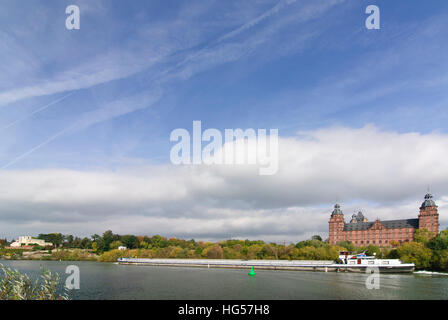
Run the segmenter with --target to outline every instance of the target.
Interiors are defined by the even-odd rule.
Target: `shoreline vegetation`
[[[59,275],[43,268],[41,270],[41,277],[33,282],[27,274],[23,274],[16,270],[3,266],[0,262],[0,273],[2,276],[0,279],[0,300],[69,300],[69,296],[67,288],[61,288],[60,279]]]
[[[76,238],[70,235],[65,236],[59,233],[45,234],[40,234],[38,238],[56,245],[51,248],[43,248],[36,246],[31,249],[15,249],[7,248],[7,241],[0,242],[0,259],[9,260],[40,260],[117,262],[118,258],[124,257],[143,258],[210,259],[237,259],[250,260],[254,259],[279,260],[337,260],[340,251],[350,251],[354,253],[364,252],[368,255],[375,255],[379,258],[399,259],[407,263],[413,262],[417,270],[440,271],[448,271],[448,228],[434,237],[424,229],[417,230],[413,242],[400,243],[391,241],[392,247],[380,247],[373,245],[362,247],[356,247],[350,242],[345,241],[332,246],[317,235],[308,240],[289,245],[283,244],[269,243],[259,240],[226,240],[218,242],[209,242],[172,238],[168,239],[159,235],[151,236],[118,235],[109,230],[104,232],[102,236],[94,235],[90,238]]]

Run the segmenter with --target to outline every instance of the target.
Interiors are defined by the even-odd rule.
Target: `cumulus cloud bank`
[[[294,137],[280,137],[279,142],[279,171],[274,176],[259,176],[257,165],[209,165],[181,166],[165,165],[125,168],[111,172],[76,171],[60,169],[40,170],[0,171],[0,214],[2,234],[11,237],[24,233],[57,232],[88,235],[110,229],[118,233],[155,234],[201,239],[250,238],[271,241],[297,241],[315,234],[327,235],[328,218],[334,203],[341,203],[347,219],[355,210],[362,209],[369,219],[417,218],[418,208],[429,185],[438,204],[442,228],[447,225],[448,167],[445,162],[448,155],[448,135],[435,133],[428,134],[385,132],[373,126],[358,128],[335,127],[297,133]]]

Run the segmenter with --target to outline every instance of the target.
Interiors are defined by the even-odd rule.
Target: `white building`
[[[127,250],[127,247],[125,246],[120,246],[119,245],[118,250]]]
[[[49,246],[53,246],[53,244],[49,242],[45,242],[44,240],[34,238],[30,236],[21,236],[9,246],[14,247],[29,246],[38,245],[44,247]]]

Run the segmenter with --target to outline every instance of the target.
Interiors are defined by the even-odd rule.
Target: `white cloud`
[[[329,128],[300,133],[297,137],[280,138],[280,167],[276,176],[259,176],[255,166],[209,166],[183,167],[167,165],[128,168],[112,172],[95,172],[64,170],[0,171],[0,218],[2,222],[1,233],[11,237],[27,231],[34,233],[56,231],[87,235],[101,232],[110,228],[119,233],[161,234],[205,239],[235,237],[261,238],[268,240],[299,240],[315,233],[326,234],[329,215],[334,202],[341,202],[347,219],[355,210],[362,209],[369,219],[415,218],[427,187],[429,184],[439,205],[442,227],[448,225],[448,169],[444,160],[448,155],[448,135],[434,133],[430,134],[383,132],[371,125],[360,129],[344,128]]]

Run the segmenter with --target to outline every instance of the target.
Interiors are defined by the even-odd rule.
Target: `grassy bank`
[[[43,260],[66,261],[98,261],[99,256],[90,250],[82,249],[65,249],[43,250],[34,250],[6,249],[0,249],[0,259],[9,260]]]

